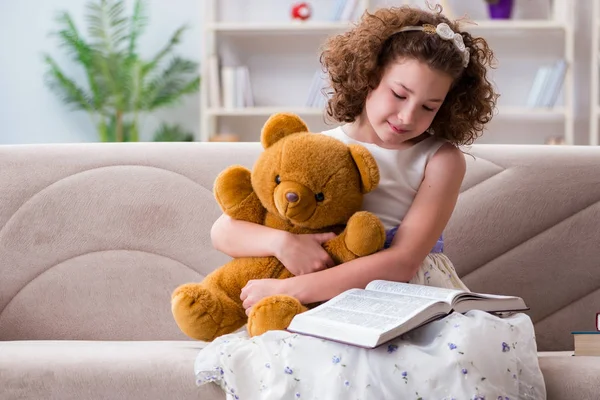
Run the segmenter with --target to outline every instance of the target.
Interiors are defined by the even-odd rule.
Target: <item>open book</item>
[[[522,311],[529,309],[521,297],[482,294],[450,289],[380,280],[376,280],[368,284],[365,289],[351,289],[312,309],[295,316],[287,329],[289,331],[323,338],[368,348],[373,348],[427,323],[445,316],[454,311],[461,313],[476,309],[488,312],[498,313]]]

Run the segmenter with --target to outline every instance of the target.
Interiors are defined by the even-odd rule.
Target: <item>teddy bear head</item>
[[[271,116],[262,128],[261,141],[264,150],[259,156],[253,168],[251,178],[253,188],[264,207],[270,212],[279,216],[295,226],[312,229],[318,229],[343,224],[362,207],[363,196],[374,189],[379,184],[379,172],[375,159],[364,146],[353,144],[348,145],[334,138],[324,135],[310,132],[304,122],[297,115],[286,113],[278,113]]]

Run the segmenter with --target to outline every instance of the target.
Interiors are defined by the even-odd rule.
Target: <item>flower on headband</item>
[[[453,31],[447,23],[441,23],[436,26],[429,24],[425,24],[421,26],[406,26],[395,32],[396,33],[408,31],[422,31],[428,34],[436,34],[444,40],[452,40],[458,51],[461,52],[463,60],[463,67],[467,67],[470,60],[470,49],[465,46],[462,35]]]
[[[435,27],[435,31],[438,35],[440,37],[445,40],[452,40],[457,48],[462,54],[463,58],[463,66],[467,67],[469,62],[470,56],[470,50],[465,46],[462,35],[453,31],[448,24],[444,23],[440,23]]]

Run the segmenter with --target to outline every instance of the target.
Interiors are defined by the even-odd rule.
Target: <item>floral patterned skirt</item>
[[[347,399],[404,399],[535,400],[547,398],[542,372],[539,368],[533,323],[527,315],[520,313],[504,318],[480,311],[471,311],[464,314],[455,313],[414,330],[406,335],[374,349],[368,349],[282,331],[272,331],[250,339],[245,330],[220,337],[200,351],[195,362],[195,374],[198,385],[214,382],[224,390],[228,399],[276,400],[285,399],[322,399],[326,400]],[[426,285],[466,289],[447,257],[440,253],[429,255],[411,282]]]
[[[469,290],[459,277],[450,259],[443,253],[430,253],[422,263],[418,271],[409,283],[453,289],[465,290]]]
[[[227,399],[321,399],[325,400],[348,399],[402,399],[537,400],[547,398],[543,377],[538,362],[532,322],[524,313],[505,318],[500,318],[481,311],[471,311],[464,314],[455,313],[417,329],[402,338],[371,350],[282,331],[272,331],[250,339],[244,331],[220,337],[199,352],[195,364],[195,374],[198,385],[216,382],[227,394]]]

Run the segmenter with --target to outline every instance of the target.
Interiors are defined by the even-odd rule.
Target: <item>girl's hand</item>
[[[259,280],[250,280],[242,290],[240,297],[247,315],[249,315],[252,306],[262,299],[266,297],[278,294],[283,294],[284,288],[282,284],[283,280],[279,279],[261,279]]]
[[[334,233],[304,234],[294,234],[288,233],[282,236],[283,239],[277,247],[274,254],[291,273],[297,276],[314,272],[329,268],[335,265],[332,259],[322,246],[322,244],[336,237]]]

